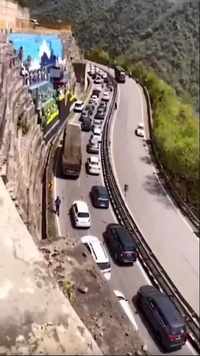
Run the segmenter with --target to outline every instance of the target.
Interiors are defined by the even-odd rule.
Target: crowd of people
[[[27,69],[22,63],[20,73],[23,78],[24,84],[28,86],[38,84],[43,81],[48,81],[49,79],[47,68],[42,68],[35,70],[31,70]]]

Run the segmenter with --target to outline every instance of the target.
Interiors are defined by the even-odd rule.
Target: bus
[[[117,65],[114,69],[115,73],[115,80],[120,83],[125,83],[126,78],[126,74],[124,69],[122,67],[118,66]]]

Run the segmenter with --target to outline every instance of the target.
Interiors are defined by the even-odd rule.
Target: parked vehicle
[[[81,127],[82,131],[89,132],[91,129],[92,124],[92,120],[90,118],[86,118],[86,120],[85,118],[81,124]]]
[[[79,100],[77,100],[74,105],[74,110],[73,108],[74,112],[82,112],[84,108],[84,102]]]
[[[91,200],[94,207],[99,208],[109,208],[109,197],[106,188],[103,186],[96,185],[92,187],[90,194]]]
[[[81,139],[81,130],[80,125],[69,123],[68,123],[65,130],[62,149],[62,173],[64,177],[69,178],[73,178],[75,179],[79,177],[81,169],[82,163]]]
[[[94,144],[99,144],[100,142],[99,141],[99,137],[97,136],[92,134],[90,137],[89,142],[89,143]]]
[[[102,131],[100,127],[98,127],[94,126],[92,130],[93,131],[93,135],[98,137],[99,142],[101,142],[102,136]]]
[[[72,206],[70,211],[71,217],[74,227],[79,228],[90,228],[91,224],[89,209],[88,208],[87,203],[81,200],[78,200],[73,202]]]
[[[88,157],[86,164],[87,173],[94,175],[99,175],[100,173],[101,168],[99,158],[96,156],[92,156]]]
[[[115,80],[120,83],[125,83],[126,79],[126,75],[125,71],[122,67],[118,66],[117,65],[114,69],[115,73]]]
[[[89,117],[89,113],[87,109],[86,111],[86,107],[82,112],[80,117],[79,120],[79,121],[83,121],[85,119]]]
[[[87,146],[87,152],[90,153],[95,154],[99,154],[100,149],[99,144],[98,142],[94,144],[88,143]]]
[[[110,95],[109,91],[105,91],[103,94],[102,100],[105,101],[109,101],[110,99]]]
[[[144,137],[144,124],[142,123],[140,123],[137,127],[135,131],[135,134],[140,137]]]
[[[81,241],[87,248],[91,254],[94,260],[106,279],[108,281],[111,277],[111,266],[110,262],[109,257],[103,244],[96,236],[92,236],[88,235],[89,236],[85,236],[81,237]]]
[[[109,248],[110,252],[114,259],[118,264],[133,264],[137,259],[137,245],[135,240],[133,236],[128,232],[124,226],[117,224],[109,224],[106,229],[105,234],[104,233],[105,240]]]
[[[172,351],[181,348],[185,343],[187,339],[185,321],[168,296],[154,287],[149,285],[146,285],[141,287],[138,291],[137,296],[138,304],[142,312],[145,316],[158,339],[161,345],[165,351]]]
[[[122,292],[118,290],[113,290],[114,293],[118,301],[124,312],[127,316],[129,320],[133,326],[135,330],[138,330],[138,326],[137,325],[134,317],[133,312],[129,304],[129,301],[127,300]]]
[[[94,90],[93,88],[92,95],[96,95],[98,98],[100,96],[101,92],[102,91],[96,88]]]
[[[105,111],[98,111],[95,115],[95,119],[104,120],[105,116]]]
[[[102,78],[100,76],[96,76],[95,80],[94,78],[94,83],[97,84],[102,84],[103,82]]]

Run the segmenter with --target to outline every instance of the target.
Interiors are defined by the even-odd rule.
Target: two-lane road
[[[103,179],[102,175],[98,177],[87,175],[85,170],[84,163],[87,159],[86,147],[90,134],[82,132],[82,138],[83,166],[78,180],[68,180],[60,178],[60,160],[58,155],[57,160],[57,170],[55,179],[55,195],[59,195],[61,199],[60,217],[58,222],[59,230],[59,235],[67,238],[70,234],[76,241],[80,241],[80,237],[89,234],[93,234],[101,239],[107,225],[108,224],[116,221],[111,207],[105,210],[95,209],[92,207],[89,195],[92,185],[99,184],[103,184]],[[147,346],[150,352],[155,355],[160,355],[162,353],[155,342],[137,311],[137,309],[133,302],[133,298],[140,286],[148,283],[148,280],[138,262],[132,267],[118,267],[112,261],[112,266],[111,279],[109,283],[111,289],[117,289],[123,292],[129,301],[134,317],[139,329],[139,333]],[[75,199],[82,199],[87,202],[90,210],[92,223],[91,228],[86,231],[81,229],[75,229],[71,226],[71,222],[68,213],[72,203]],[[188,343],[183,349],[173,354],[175,355],[189,355],[194,354]]]

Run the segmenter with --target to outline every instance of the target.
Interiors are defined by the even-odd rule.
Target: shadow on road
[[[153,195],[157,196],[159,201],[163,203],[165,206],[169,208],[172,207],[171,203],[167,196],[167,194],[163,188],[161,186],[155,173],[152,175],[147,175],[146,177],[146,181],[143,186],[144,186],[144,189]]]
[[[141,157],[141,161],[142,161],[147,164],[150,165],[154,162],[152,161],[151,157],[147,156],[143,156],[145,157]]]
[[[62,147],[57,147],[55,152],[54,161],[53,169],[53,173],[56,178],[60,178],[64,179],[62,172]]]

